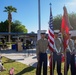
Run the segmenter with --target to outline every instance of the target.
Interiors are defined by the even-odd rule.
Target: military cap
[[[59,34],[59,32],[54,31],[54,34]]]
[[[41,30],[40,33],[42,34],[46,34],[46,30]]]

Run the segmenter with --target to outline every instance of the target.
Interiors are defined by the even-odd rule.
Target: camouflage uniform
[[[58,73],[58,75],[62,75],[62,73],[61,73],[61,56],[62,56],[62,51],[64,50],[62,48],[63,48],[62,42],[61,39],[57,37],[57,38],[54,39],[56,41],[54,42],[54,52],[53,52],[53,72],[55,68],[55,63],[57,63],[57,73]],[[52,72],[51,73],[52,73]],[[52,75],[52,74],[51,75]]]
[[[71,65],[71,75],[75,75],[75,52],[74,41],[71,39],[69,39],[68,42],[68,46],[66,50],[66,61],[67,65],[66,63],[67,67],[67,73],[69,69],[69,65]]]
[[[37,41],[36,54],[37,52],[38,63],[37,68],[36,75],[41,75],[41,68],[43,64],[43,75],[47,75],[47,56],[46,51],[48,47],[48,40],[46,39],[41,39]]]

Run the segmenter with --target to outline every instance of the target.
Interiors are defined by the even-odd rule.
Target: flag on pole
[[[53,19],[52,14],[51,3],[50,5],[50,15],[49,26],[48,35],[48,39],[49,45],[48,43],[49,49],[49,50],[53,52],[53,50],[54,52],[54,47],[53,49],[54,45],[54,36],[53,23]],[[50,75],[53,75],[53,53],[52,54],[50,60],[49,64],[50,62],[49,66],[50,64]]]
[[[61,27],[61,31],[63,38],[63,42],[64,50],[65,50],[68,44],[67,39],[68,41],[69,31],[71,28],[72,30],[72,26],[70,24],[67,11],[66,7],[65,6],[63,7],[64,13],[63,14]]]
[[[49,48],[53,53],[53,51],[54,39],[54,32],[53,27],[53,23],[52,10],[50,5],[50,16],[49,25],[48,36]]]
[[[67,64],[66,53],[66,49],[68,45],[69,34],[69,30],[73,28],[72,27],[70,24],[67,11],[66,7],[64,5],[63,9],[64,11],[62,19],[61,30],[62,35],[63,39],[63,43],[64,51],[65,60],[64,69],[64,75],[67,75],[67,66],[66,68]]]

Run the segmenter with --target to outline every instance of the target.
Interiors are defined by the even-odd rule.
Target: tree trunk
[[[11,26],[12,16],[10,11],[8,14],[8,22],[9,20],[8,31],[9,35],[8,36],[8,42],[11,42],[11,35],[10,34],[11,30]]]
[[[9,20],[8,31],[9,35],[8,36],[8,42],[11,42],[11,34],[10,36],[11,28],[11,22]]]

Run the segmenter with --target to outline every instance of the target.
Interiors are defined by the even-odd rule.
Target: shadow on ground
[[[29,67],[23,69],[23,70],[16,74],[14,75],[20,75],[24,74],[28,72],[30,72],[36,68],[32,67],[29,66]]]

